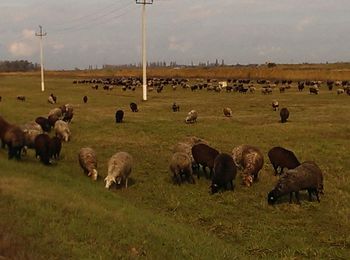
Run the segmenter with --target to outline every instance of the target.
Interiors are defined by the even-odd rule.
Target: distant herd
[[[195,184],[194,171],[200,179],[200,174],[204,173],[211,182],[210,189],[212,194],[222,190],[230,189],[234,191],[237,173],[239,172],[242,185],[249,187],[258,181],[259,173],[264,164],[264,156],[260,149],[251,145],[243,144],[233,148],[231,154],[222,153],[210,146],[206,140],[191,135],[175,145],[169,166],[174,183],[179,185],[185,181]],[[20,159],[22,154],[26,154],[27,149],[34,149],[36,157],[45,165],[49,165],[59,158],[63,142],[69,142],[71,135],[69,126],[74,115],[72,105],[67,104],[50,110],[47,117],[40,116],[21,126],[11,124],[0,115],[0,137],[2,149],[7,146],[9,159],[15,158]],[[273,204],[282,196],[289,194],[291,203],[293,192],[299,204],[299,191],[307,190],[311,201],[314,194],[319,202],[319,194],[323,194],[323,176],[322,172],[315,162],[309,161],[300,163],[294,153],[282,147],[272,147],[267,154],[275,174],[280,176],[278,183],[273,190],[268,193],[267,200],[269,204]],[[189,81],[185,79],[169,79],[152,79],[148,81],[148,91],[155,89],[159,93],[169,84],[174,91],[179,86],[185,89],[189,88],[193,91],[204,89],[219,92],[223,90],[227,92],[254,93],[256,89],[252,84],[252,80],[227,80],[227,85],[214,80],[208,80],[199,82],[190,86]],[[133,164],[133,158],[129,153],[121,151],[113,155],[108,162],[108,173],[105,179],[105,187],[109,188],[114,183],[119,185],[123,183],[127,187]],[[74,81],[73,84],[93,84],[92,88],[97,90],[102,83],[104,89],[110,91],[117,86],[121,86],[122,91],[131,90],[133,91],[142,84],[139,78],[109,78],[107,79],[99,79]],[[96,151],[89,147],[82,147],[78,154],[78,162],[85,174],[94,180],[98,179]],[[328,91],[332,90],[334,86],[338,87],[337,94],[350,94],[350,85],[348,81],[326,81]],[[318,94],[323,82],[317,81],[297,81],[298,91],[303,91],[305,86],[309,86],[310,94]],[[281,81],[256,80],[257,84],[262,85],[261,94],[271,94]],[[191,110],[187,115],[184,121],[189,124],[196,122],[198,117],[197,110]],[[289,117],[289,112],[287,108],[280,108],[280,115],[281,123],[285,123]],[[279,88],[280,94],[291,87],[292,81],[283,80]],[[120,109],[115,112],[115,123],[123,123],[124,111]],[[232,117],[232,108],[224,107],[222,111],[225,117]],[[52,93],[47,99],[48,103],[53,105],[57,103],[57,97]],[[175,102],[171,105],[172,112],[180,112],[180,106]],[[130,108],[132,112],[139,112],[138,105],[132,101]],[[272,103],[272,109],[275,111],[279,110],[279,102],[275,99]],[[16,98],[21,101],[26,101],[26,97],[19,94]],[[55,131],[55,135],[50,138],[49,133],[52,127]],[[89,98],[83,95],[82,102],[87,103]]]

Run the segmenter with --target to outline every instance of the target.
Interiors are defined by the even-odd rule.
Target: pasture
[[[0,259],[103,259],[129,258],[141,256],[151,259],[205,259],[282,258],[349,259],[350,255],[350,119],[349,115],[350,95],[336,95],[336,90],[330,91],[325,86],[321,87],[319,95],[310,95],[307,89],[299,93],[295,84],[284,93],[279,93],[277,88],[271,95],[262,95],[259,89],[253,94],[200,91],[179,88],[175,91],[166,86],[162,93],[148,92],[148,102],[141,102],[142,90],[124,91],[119,88],[108,91],[91,89],[91,85],[72,85],[73,77],[46,77],[46,92],[40,92],[40,79],[36,76],[15,75],[0,77],[0,115],[11,123],[20,125],[33,120],[38,116],[47,116],[50,109],[68,103],[74,105],[74,116],[71,124],[72,140],[63,144],[61,157],[53,166],[45,166],[36,159],[33,149],[20,161],[8,160],[6,150],[0,150]],[[259,182],[248,188],[241,185],[238,173],[235,191],[227,191],[213,195],[209,194],[210,181],[203,176],[193,184],[185,183],[180,186],[172,184],[169,166],[173,145],[191,134],[205,139],[216,149],[228,153],[237,145],[246,143],[259,147],[264,154],[265,164],[259,175]],[[272,190],[278,180],[267,157],[267,151],[274,146],[282,146],[293,151],[300,161],[313,160],[323,169],[325,193],[319,202],[308,202],[306,192],[302,192],[301,205],[289,204],[287,196],[274,206],[267,205],[267,193]],[[128,151],[134,158],[134,164],[128,189],[104,189],[103,178],[107,175],[107,160],[118,151]],[[79,148],[91,146],[97,152],[99,179],[95,182],[85,176],[79,166],[77,157]],[[279,113],[272,110],[271,103],[276,98],[281,107],[287,107],[291,113],[286,124],[279,123]],[[185,124],[184,119],[191,109],[198,110],[198,119],[196,124]],[[124,109],[124,123],[115,124],[114,114],[117,109]],[[231,119],[223,116],[223,107],[230,107],[234,113]],[[56,105],[48,104],[47,97],[53,92],[58,98]],[[140,112],[131,113],[129,102],[137,102]],[[174,101],[180,105],[180,112],[172,113],[171,106]],[[26,102],[16,101],[16,95],[26,95]],[[86,105],[82,100],[84,94],[90,97]]]

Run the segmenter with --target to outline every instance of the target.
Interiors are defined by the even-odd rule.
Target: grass
[[[124,92],[119,88],[109,92],[102,90],[92,90],[89,85],[72,85],[73,77],[47,77],[45,93],[40,92],[39,77],[27,75],[4,76],[0,77],[0,115],[13,123],[23,124],[49,112],[54,106],[47,103],[47,97],[51,92],[58,96],[58,105],[73,103],[75,114],[71,125],[72,141],[63,145],[61,159],[51,167],[45,167],[36,160],[32,150],[20,161],[9,161],[5,150],[0,150],[0,258],[19,259],[111,259],[144,256],[150,259],[205,259],[280,258],[349,259],[350,255],[350,163],[349,159],[350,139],[349,96],[329,92],[324,86],[318,96],[298,92],[295,85],[283,95],[275,91],[272,95],[227,93],[166,89],[161,93],[149,92],[147,102],[141,102],[142,90]],[[196,135],[209,141],[212,146],[224,152],[230,152],[237,144],[248,143],[258,146],[265,153],[265,163],[260,175],[260,181],[251,188],[241,187],[238,176],[236,190],[209,196],[210,182],[203,177],[194,184],[173,185],[168,167],[172,146],[187,135]],[[287,196],[277,205],[272,207],[267,205],[266,197],[277,181],[267,157],[267,150],[277,145],[293,150],[301,161],[315,160],[323,171],[325,178],[325,195],[321,197],[321,203],[307,201],[307,195],[303,193],[301,205],[289,204]],[[113,189],[108,191],[104,188],[103,179],[107,171],[107,161],[116,151],[128,151],[134,157],[135,165],[132,172],[132,180],[129,189]],[[98,157],[98,171],[102,177],[95,183],[84,175],[78,164],[77,155],[80,148],[88,145],[96,150]],[[281,106],[290,109],[290,118],[288,123],[280,125],[278,112],[272,112],[271,103],[273,99],[279,100]],[[184,124],[185,115],[193,108],[199,113],[198,123],[191,125]],[[124,109],[125,122],[117,126],[114,122],[114,114],[117,109]],[[233,118],[224,118],[222,110],[225,105],[233,109]],[[130,113],[129,102],[138,102],[140,112]],[[181,105],[179,114],[171,112],[171,105],[175,101]],[[15,97],[21,93],[27,97],[27,102],[16,101]],[[82,103],[83,94],[90,99],[86,105]]]

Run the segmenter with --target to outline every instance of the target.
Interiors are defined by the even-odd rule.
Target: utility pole
[[[43,36],[46,36],[47,34],[48,33],[43,33],[42,27],[43,26],[39,25],[39,33],[35,33],[36,36],[40,37],[40,51],[41,67],[41,90],[43,91],[45,90],[44,83],[44,76],[43,59],[43,46],[42,39],[43,41]]]
[[[146,59],[146,4],[153,4],[153,0],[136,0],[136,4],[140,4],[144,5],[142,7],[142,56],[143,76],[143,100],[146,101],[147,99],[147,85],[146,68],[147,64]]]

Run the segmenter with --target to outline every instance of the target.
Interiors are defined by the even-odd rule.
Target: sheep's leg
[[[278,172],[278,166],[276,167],[273,163],[272,165],[273,167],[275,172],[275,176],[277,176]]]
[[[126,178],[125,181],[125,188],[128,188],[128,178]]]
[[[289,203],[292,203],[292,200],[293,192],[290,192]]]
[[[320,202],[319,195],[319,193],[317,189],[315,191],[316,197],[318,202]]]
[[[312,190],[310,189],[308,189],[309,200],[311,203],[312,199]]]
[[[230,181],[231,187],[232,192],[234,190],[233,181],[233,180]]]
[[[300,204],[299,192],[297,191],[296,190],[295,195],[296,199],[298,204]]]

